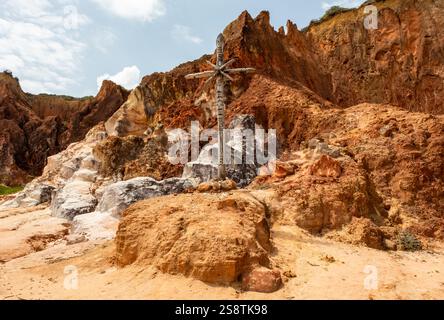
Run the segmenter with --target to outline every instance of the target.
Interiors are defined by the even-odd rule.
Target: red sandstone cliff
[[[125,89],[110,82],[105,82],[96,98],[78,99],[44,95],[36,96],[24,93],[21,89],[18,80],[6,73],[0,73],[0,183],[15,185],[23,184],[29,181],[30,177],[40,175],[46,162],[47,157],[59,152],[65,148],[71,143],[83,139],[88,130],[98,123],[107,119],[114,113],[127,98],[128,93]]]
[[[303,33],[289,20],[285,30],[282,26],[277,31],[271,26],[268,12],[262,12],[254,19],[245,11],[224,30],[226,41],[226,59],[237,58],[236,66],[249,66],[257,68],[257,73],[279,83],[296,89],[325,108],[333,106],[348,107],[364,102],[375,103],[389,103],[408,110],[439,114],[444,113],[442,101],[444,97],[444,40],[443,36],[444,8],[442,1],[389,0],[385,1],[372,1],[379,9],[379,25],[377,30],[366,30],[364,26],[364,7],[336,15],[319,24],[310,26]],[[158,73],[145,77],[141,86],[147,90],[147,106],[154,118],[153,123],[162,122],[171,127],[187,127],[191,119],[197,119],[204,125],[212,126],[215,122],[211,109],[213,96],[212,87],[204,88],[200,80],[188,81],[183,78],[185,74],[209,69],[204,60],[215,60],[214,54],[184,64],[167,73]],[[229,104],[241,96],[250,85],[251,76],[238,78],[236,82],[230,84],[227,92]]]
[[[444,9],[442,1],[389,0],[385,1],[373,1],[379,8],[379,30],[366,30],[363,23],[364,15],[362,8],[339,14],[301,32],[290,20],[285,28],[274,29],[270,24],[269,13],[263,12],[254,19],[245,11],[224,30],[226,41],[226,59],[237,58],[236,66],[249,66],[257,68],[257,76],[238,76],[235,82],[227,86],[227,123],[234,113],[245,112],[254,113],[260,123],[267,127],[277,128],[284,146],[298,146],[312,130],[303,112],[303,107],[314,105],[322,109],[352,106],[362,102],[379,103],[389,103],[411,111],[421,111],[434,114],[444,113],[442,102],[444,96],[443,71],[444,60],[443,17]],[[98,97],[81,100],[47,96],[32,96],[24,94],[15,82],[3,76],[0,82],[0,119],[3,128],[9,128],[1,136],[2,182],[11,183],[24,181],[24,173],[39,174],[47,156],[61,150],[70,142],[80,140],[92,126],[111,117],[127,98],[128,92],[106,81]],[[203,81],[196,80],[190,81],[184,79],[185,74],[208,69],[205,60],[214,60],[214,56],[204,56],[197,60],[183,64],[169,72],[153,74],[144,78],[139,88],[141,104],[147,119],[143,124],[154,129],[159,121],[167,127],[188,127],[191,120],[198,120],[208,128],[215,124],[213,87],[203,88]],[[294,116],[281,114],[283,109],[259,99],[240,99],[247,90],[253,98],[261,96],[261,92],[253,92],[255,87],[259,90],[273,90],[277,85],[297,89],[297,99],[285,99]],[[293,123],[305,126],[304,132],[292,132]]]
[[[385,1],[372,1],[378,8],[378,30],[367,30],[364,26],[364,7],[338,15],[318,25],[310,26],[305,37],[315,47],[324,67],[331,74],[334,100],[338,104],[345,107],[352,106],[362,102],[383,103],[390,103],[412,111],[418,111],[436,114],[444,113],[443,101],[444,97],[444,2],[432,0],[389,0]]]

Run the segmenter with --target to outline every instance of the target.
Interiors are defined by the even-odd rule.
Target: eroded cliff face
[[[270,25],[269,13],[265,11],[253,18],[245,11],[223,31],[226,41],[225,60],[236,58],[235,67],[254,67],[260,75],[284,86],[291,86],[324,108],[337,107],[348,107],[361,103],[388,103],[408,110],[437,114],[444,113],[442,102],[444,95],[443,66],[444,60],[443,17],[444,9],[442,1],[389,0],[372,2],[379,9],[378,30],[367,30],[364,26],[364,7],[339,14],[317,25],[313,25],[301,32],[293,22],[288,21],[286,28],[281,27],[276,30]],[[204,86],[201,80],[185,80],[184,76],[189,73],[209,70],[205,60],[215,61],[215,54],[181,65],[169,72],[153,74],[144,78],[141,84],[139,102],[143,101],[144,116],[140,123],[153,129],[159,122],[171,128],[188,127],[191,120],[197,120],[205,127],[213,127],[216,122],[214,110],[214,86]],[[252,76],[236,76],[235,81],[226,85],[227,106],[237,100],[250,87]],[[121,111],[119,117],[124,122],[132,117]]]
[[[334,102],[346,108],[363,102],[380,103],[390,103],[409,110],[438,114],[444,113],[443,99],[444,95],[444,2],[433,0],[389,0],[374,2],[378,9],[378,29],[368,31],[364,26],[364,7],[338,15],[318,25],[311,26],[306,33],[307,40],[314,46],[324,66],[331,75]]]
[[[363,102],[376,103],[389,103],[408,110],[439,114],[444,112],[442,101],[444,94],[443,68],[444,60],[444,5],[442,1],[389,0],[372,2],[379,10],[378,30],[367,30],[363,23],[365,16],[363,7],[337,15],[302,32],[290,21],[276,31],[271,25],[268,12],[262,12],[254,19],[245,11],[223,31],[226,41],[225,59],[236,59],[235,67],[245,66],[254,67],[261,79],[270,79],[273,83],[294,88],[309,101],[323,108],[352,106]],[[214,61],[216,56],[210,55],[181,65],[169,72],[153,74],[145,77],[126,104],[115,113],[127,99],[129,92],[107,81],[96,98],[74,99],[45,95],[34,96],[23,93],[14,79],[3,75],[0,82],[1,106],[2,135],[2,170],[0,182],[14,184],[26,182],[28,174],[35,176],[41,173],[47,157],[64,149],[71,142],[81,140],[92,127],[101,121],[107,121],[107,134],[122,136],[134,134],[139,135],[153,131],[160,122],[167,128],[188,128],[192,120],[198,120],[203,127],[213,127],[216,122],[214,106],[214,87],[204,86],[203,81],[184,79],[185,74],[207,70],[206,60]],[[279,127],[283,135],[288,134],[288,123],[296,120],[284,116],[280,119],[265,119],[264,102],[250,103],[244,99],[242,109],[253,111],[266,127]],[[252,76],[237,76],[236,81],[227,85],[228,123],[237,100],[250,88]],[[287,144],[298,145],[300,138]],[[252,92],[251,97],[260,96],[260,92]]]
[[[110,82],[105,82],[96,98],[82,99],[84,100],[44,95],[35,96],[24,93],[21,89],[18,80],[4,72],[0,76],[0,125],[1,129],[0,136],[0,183],[11,185],[20,185],[26,183],[33,177],[41,174],[48,157],[63,150],[71,143],[83,139],[88,131],[95,125],[109,118],[127,98],[128,93],[125,89]]]
[[[301,33],[292,22],[276,31],[270,26],[268,13],[264,12],[254,19],[246,11],[225,29],[226,59],[236,58],[235,67],[254,67],[258,71],[252,75],[237,76],[234,81],[226,85],[226,126],[239,115],[248,115],[249,122],[277,132],[279,151],[275,171],[257,178],[245,189],[235,190],[235,181],[201,183],[185,174],[180,180],[181,166],[173,166],[166,156],[168,129],[189,129],[191,121],[198,120],[204,128],[215,128],[214,86],[205,86],[203,80],[185,80],[185,74],[208,70],[206,60],[214,61],[214,55],[183,64],[169,72],[149,75],[126,99],[126,92],[106,82],[97,98],[58,104],[62,98],[36,97],[34,105],[10,76],[0,86],[0,122],[6,133],[0,136],[5,176],[10,177],[27,165],[43,163],[47,154],[54,152],[68,141],[81,137],[90,125],[105,120],[89,131],[86,138],[50,158],[42,176],[36,179],[14,198],[0,205],[0,210],[33,206],[50,201],[53,215],[73,219],[70,237],[61,239],[67,243],[83,237],[80,241],[117,238],[112,260],[123,266],[131,264],[156,266],[165,273],[181,274],[210,282],[232,282],[242,279],[243,290],[270,292],[280,288],[282,265],[271,249],[287,241],[292,242],[290,264],[294,264],[294,244],[297,238],[288,237],[287,230],[301,228],[317,236],[315,246],[319,245],[319,236],[384,250],[417,250],[444,237],[444,118],[442,106],[442,32],[438,29],[443,11],[442,1],[376,1],[380,14],[379,30],[364,30],[362,8],[337,15]],[[408,233],[419,246],[409,249],[398,239]],[[202,181],[210,180],[209,170],[202,171]],[[83,110],[76,114],[74,107]]]
[[[286,33],[282,28],[277,31],[270,25],[269,13],[265,11],[254,19],[250,16],[248,12],[244,12],[223,31],[226,40],[225,53],[225,60],[236,59],[232,67],[243,67],[247,66],[256,68],[258,74],[282,84],[296,88],[316,101],[328,107],[333,105],[330,101],[334,100],[330,74],[321,66],[314,48],[307,40],[304,34],[298,30],[294,23],[288,21]],[[216,115],[214,107],[214,85],[204,85],[204,81],[196,80],[186,80],[185,75],[192,73],[208,70],[207,60],[215,63],[215,54],[204,56],[197,60],[185,63],[167,73],[155,73],[145,77],[124,106],[107,123],[107,133],[124,136],[130,134],[141,134],[147,127],[153,130],[158,123],[162,123],[166,128],[188,128],[192,120],[198,120],[203,127],[213,127],[216,122]],[[226,84],[227,105],[241,96],[249,88],[252,76],[235,76],[235,81]]]

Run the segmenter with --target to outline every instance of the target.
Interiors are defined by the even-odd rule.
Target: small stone
[[[336,160],[326,155],[322,155],[320,159],[311,166],[310,170],[310,174],[316,176],[323,177],[338,178],[340,177],[342,173],[342,169],[340,163]]]
[[[284,272],[283,275],[288,278],[295,278],[297,277],[296,272],[295,274],[292,270],[288,270]]]
[[[239,208],[238,207],[237,203],[235,199],[233,199],[227,198],[229,199],[225,199],[218,202],[217,206],[218,210],[226,209],[230,208],[235,209]]]
[[[80,234],[72,234],[67,236],[66,235],[65,240],[67,245],[72,245],[80,243],[88,241],[87,240],[87,239],[84,235]]]
[[[197,191],[201,193],[203,193],[208,192],[212,190],[212,184],[205,182],[207,183],[202,183],[198,186]]]
[[[277,270],[271,270],[264,267],[259,267],[254,269],[250,272],[244,275],[242,279],[242,289],[246,291],[251,291],[263,293],[271,293],[276,291],[281,288],[283,283],[280,272]]]
[[[274,171],[274,176],[278,178],[284,178],[290,175],[294,174],[295,170],[293,166],[291,164],[284,162],[277,161],[276,164],[275,173]]]
[[[394,241],[388,239],[384,239],[384,246],[387,250],[396,251],[397,249],[397,243]]]
[[[323,256],[321,259],[324,261],[328,263],[332,263],[336,262],[336,260],[333,256],[327,255]]]
[[[221,183],[221,188],[223,191],[227,191],[236,190],[237,188],[236,182],[235,182],[232,180],[226,180]]]

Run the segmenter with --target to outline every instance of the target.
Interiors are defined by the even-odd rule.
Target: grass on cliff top
[[[17,193],[23,190],[24,188],[20,186],[16,187],[11,187],[5,186],[0,184],[0,195],[9,195]]]
[[[319,19],[316,19],[311,21],[308,27],[304,28],[303,32],[307,30],[311,27],[315,25],[318,25],[334,17],[339,14],[347,12],[354,10],[354,9],[349,8],[345,8],[338,6],[332,6],[331,8],[327,10],[323,16]]]
[[[384,6],[392,6],[394,7],[399,6],[399,1],[403,0],[367,0],[362,4],[358,7],[352,8],[348,8],[337,6],[333,6],[329,8],[321,18],[312,20],[309,25],[302,30],[304,32],[308,31],[312,27],[320,25],[327,21],[328,21],[335,17],[344,13],[352,12],[356,12],[360,8],[364,7],[368,5],[373,5],[380,6],[381,4]]]
[[[93,96],[75,97],[65,95],[47,94],[43,93],[35,95],[31,94],[28,93],[27,95],[31,97],[32,97],[53,98],[68,101],[81,101],[90,100],[94,98]]]

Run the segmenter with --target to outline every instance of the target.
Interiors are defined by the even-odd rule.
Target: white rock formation
[[[76,199],[91,200],[88,194],[93,182],[99,177],[97,173],[100,164],[95,159],[93,155],[93,149],[96,144],[106,138],[107,135],[102,126],[96,126],[89,132],[84,140],[80,142],[71,144],[67,149],[60,153],[48,158],[48,162],[41,177],[37,178],[27,185],[23,191],[18,194],[15,198],[0,205],[0,210],[22,207],[30,207],[38,205],[42,203],[51,201],[52,198],[58,196],[59,207],[62,203],[75,201],[64,200],[60,198],[71,196]],[[73,204],[66,203],[65,207],[72,207]],[[63,214],[57,214],[57,216],[63,216]],[[53,190],[57,190],[54,194]]]
[[[75,217],[73,221],[73,226],[72,231],[74,234],[81,235],[90,240],[110,240],[114,238],[117,230],[120,219],[114,216],[108,212],[93,212],[86,214],[80,215]]]
[[[226,143],[227,147],[231,148],[232,163],[226,165],[227,177],[236,182],[241,187],[248,185],[257,175],[259,166],[255,164],[247,164],[245,160],[249,157],[254,160],[255,146],[248,145],[235,137],[231,137]],[[190,162],[185,165],[182,178],[196,178],[202,181],[208,181],[217,178],[218,174],[218,143],[208,143],[201,151],[197,160]],[[239,115],[230,124],[229,129],[238,129],[242,130],[249,129],[254,134],[256,127],[254,116],[248,115]],[[239,154],[244,156],[239,157]]]
[[[147,115],[149,112],[145,97],[146,93],[144,87],[140,86],[132,90],[132,91],[127,100],[122,106],[105,124],[106,130],[109,135],[115,136],[142,135],[147,129],[149,125]]]
[[[198,182],[197,180],[175,178],[159,181],[146,177],[141,177],[130,180],[118,182],[104,188],[103,194],[97,207],[95,212],[76,216],[73,220],[73,232],[81,234],[92,240],[110,239],[114,238],[118,225],[121,213],[132,204],[138,201],[159,196],[183,192],[190,188],[196,187]]]
[[[51,209],[54,216],[60,217],[68,219],[72,219],[76,216],[94,211],[97,204],[97,199],[93,196],[91,191],[92,183],[90,182],[73,179],[66,184],[63,188],[56,192],[51,204]]]

